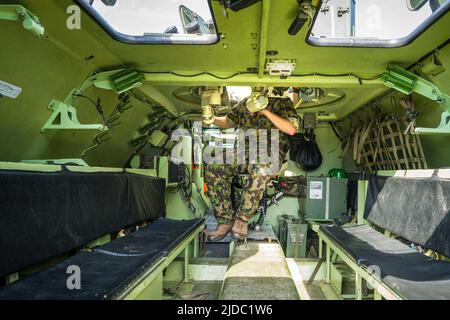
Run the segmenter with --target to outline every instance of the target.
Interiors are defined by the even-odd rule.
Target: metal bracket
[[[0,5],[0,20],[18,21],[21,22],[24,28],[32,33],[39,38],[44,37],[45,29],[40,22],[38,17],[24,7],[20,5]]]
[[[100,124],[82,124],[78,121],[76,111],[74,107],[67,105],[62,102],[56,100],[52,100],[48,107],[53,112],[42,128],[41,127],[41,132],[49,132],[59,130],[97,130],[101,131],[104,130],[104,126]]]
[[[427,135],[436,134],[450,134],[450,96],[440,91],[440,90],[435,84],[420,77],[415,74],[394,65],[390,65],[382,77],[385,85],[407,95],[409,95],[414,92],[440,104],[443,107],[444,111],[441,116],[441,124],[436,128],[428,128],[418,127],[411,131],[415,134]]]
[[[438,127],[436,128],[431,128],[417,127],[413,132],[416,134],[426,135],[443,134],[450,134],[450,112],[448,111],[444,111],[441,116],[441,121]]]
[[[144,74],[135,69],[120,69],[116,70],[108,71],[95,74],[86,79],[86,80],[80,88],[73,91],[76,93],[82,93],[88,88],[92,86],[102,89],[114,91],[118,94],[121,94],[138,86],[142,85],[145,79]],[[73,96],[71,94],[69,97]]]
[[[121,94],[142,84],[144,79],[144,75],[135,69],[119,69],[95,74],[86,79],[80,88],[72,90],[68,96],[63,102],[56,100],[52,100],[48,108],[54,112],[42,127],[41,132],[46,132],[60,130],[95,130],[104,131],[120,124],[119,118],[121,114],[131,107],[127,105],[130,101],[121,101],[118,107],[118,113],[111,116],[105,120],[106,124],[109,128],[105,128],[104,124],[82,124],[78,121],[76,113],[76,102],[77,96],[82,94],[87,89],[92,86],[103,89],[115,91],[116,93]]]

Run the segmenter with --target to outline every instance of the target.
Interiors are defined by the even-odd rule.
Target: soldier
[[[252,161],[248,162],[249,154],[256,154],[256,150],[249,150],[245,149],[247,164],[216,164],[208,165],[206,169],[205,178],[208,188],[208,193],[212,202],[218,224],[217,229],[211,232],[207,231],[208,241],[218,241],[222,239],[231,231],[234,237],[239,240],[245,239],[248,232],[248,221],[255,215],[264,191],[274,172],[270,168],[270,164]],[[253,103],[251,107],[248,102],[252,97],[240,102],[238,106],[226,116],[215,118],[214,123],[222,129],[237,128],[242,130],[255,129],[266,129],[269,136],[272,129],[277,129],[282,132],[279,135],[279,154],[274,156],[279,157],[279,164],[283,163],[288,145],[287,136],[296,134],[298,129],[298,118],[290,98],[268,98],[268,103],[264,104]],[[241,200],[235,213],[232,206],[231,197],[231,181],[234,175],[249,173],[249,178],[242,187],[243,192]],[[257,141],[260,146],[261,141]],[[268,140],[270,145],[270,136]]]

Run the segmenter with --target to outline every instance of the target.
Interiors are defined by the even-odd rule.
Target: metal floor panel
[[[262,230],[256,231],[258,230],[249,230],[247,238],[247,240],[263,241],[266,240],[274,240],[278,239],[271,225],[263,225],[261,229]]]
[[[258,241],[250,241],[246,242],[237,243],[233,251],[223,285],[220,299],[225,300],[296,300],[300,299],[294,282],[291,276],[284,254],[280,245],[276,242]]]

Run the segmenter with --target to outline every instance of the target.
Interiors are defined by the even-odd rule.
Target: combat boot
[[[232,233],[235,239],[242,241],[246,239],[248,232],[248,226],[247,222],[240,219],[236,219],[232,228]]]
[[[230,232],[233,227],[234,223],[234,221],[231,221],[225,224],[218,224],[217,229],[207,234],[207,237],[208,241],[219,241],[226,237],[226,235]]]

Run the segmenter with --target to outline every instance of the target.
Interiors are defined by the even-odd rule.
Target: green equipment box
[[[279,239],[284,252],[287,258],[306,258],[306,250],[307,236],[308,224],[302,224],[299,219],[298,219],[293,216],[289,215],[290,216],[282,216],[278,217],[279,227]]]
[[[347,184],[348,180],[343,178],[317,177],[308,177],[307,182],[307,190],[306,199],[303,199],[303,208],[305,219],[308,221],[330,221],[341,218],[343,214],[347,214]]]
[[[278,239],[280,240],[280,243],[283,243],[282,239],[286,237],[283,236],[286,234],[285,227],[285,220],[292,220],[297,218],[293,215],[289,215],[285,214],[283,215],[277,216],[277,231],[276,229]]]

